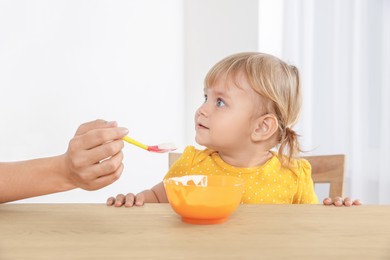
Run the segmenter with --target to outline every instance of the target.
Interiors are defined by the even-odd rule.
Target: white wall
[[[65,152],[68,142],[81,123],[99,118],[118,121],[120,125],[130,128],[131,136],[151,145],[172,140],[179,146],[184,145],[183,104],[183,53],[182,2],[178,0],[114,1],[62,1],[0,1],[0,161],[10,161],[49,156]],[[162,179],[167,169],[167,155],[149,153],[129,145],[124,149],[125,161],[125,170],[120,180],[110,186],[99,191],[89,192],[78,190],[26,200],[30,202],[105,202],[106,197],[122,192],[138,192],[153,185]]]
[[[181,151],[187,144],[194,144],[194,112],[203,101],[203,80],[210,67],[227,55],[237,52],[257,50],[258,13],[256,0],[241,1],[231,0],[195,1],[191,0],[103,1],[4,1],[0,2],[0,120],[0,161],[12,161],[54,155],[65,152],[69,140],[80,123],[98,118],[117,121],[130,129],[131,136],[150,145],[173,140]],[[107,197],[118,193],[137,192],[150,187],[162,179],[167,169],[167,155],[149,153],[127,145],[124,150],[125,158],[125,170],[120,180],[108,187],[92,192],[77,190],[30,199],[21,202],[104,202]]]
[[[185,141],[189,144],[195,144],[194,138],[195,134],[194,121],[194,114],[196,110],[204,101],[203,88],[203,81],[209,69],[217,62],[226,56],[238,52],[253,51],[257,51],[258,47],[258,0],[252,0],[239,1],[235,0],[218,0],[206,1],[184,0],[184,35],[185,43],[184,62],[185,76],[184,80],[185,90]]]

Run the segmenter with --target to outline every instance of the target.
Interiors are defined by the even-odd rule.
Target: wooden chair
[[[319,183],[330,183],[329,196],[332,198],[339,196],[339,197],[343,197],[344,180],[345,166],[345,155],[341,154],[339,155],[329,155],[313,156],[309,156],[301,157],[309,161],[312,167],[312,177],[314,184]],[[181,153],[169,153],[169,168],[181,155]]]
[[[301,157],[309,161],[312,167],[312,178],[314,183],[329,183],[330,185],[329,196],[332,198],[339,196],[339,197],[343,197],[344,184],[345,164],[345,155],[341,154],[337,155],[329,155],[311,156]]]

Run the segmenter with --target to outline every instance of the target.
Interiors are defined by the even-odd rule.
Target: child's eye
[[[217,101],[216,105],[218,106],[216,107],[221,107],[225,106],[225,103],[222,99],[218,98]]]
[[[207,95],[205,93],[204,98],[204,102],[208,101],[207,100]]]

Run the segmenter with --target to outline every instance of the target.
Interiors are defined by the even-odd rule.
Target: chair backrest
[[[327,155],[313,156],[309,156],[301,157],[309,161],[312,167],[312,178],[314,183],[330,183],[329,196],[333,198],[338,196],[343,197],[344,182],[345,164],[345,155],[342,154],[338,155]],[[171,167],[176,160],[181,156],[181,153],[169,153],[169,167]]]
[[[345,155],[341,154],[337,155],[329,155],[311,156],[301,157],[309,161],[312,167],[312,178],[314,183],[329,183],[330,187],[329,196],[332,198],[339,196],[339,197],[343,197],[344,184],[345,164]]]
[[[173,164],[173,163],[177,161],[182,154],[183,153],[169,153],[169,169]]]

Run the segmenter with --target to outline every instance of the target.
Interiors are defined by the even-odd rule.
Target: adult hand
[[[123,158],[122,149],[124,145],[122,139],[128,132],[127,128],[118,127],[116,122],[109,122],[102,120],[96,120],[81,125],[76,132],[75,136],[70,140],[67,152],[64,154],[65,158],[65,167],[67,170],[67,179],[75,186],[87,190],[96,190],[111,184],[119,178],[123,170],[123,166],[122,162]]]

